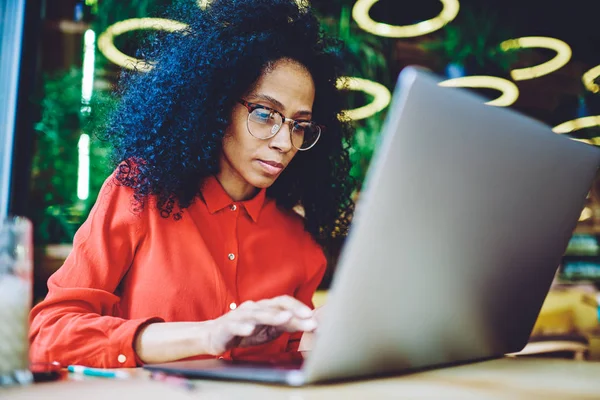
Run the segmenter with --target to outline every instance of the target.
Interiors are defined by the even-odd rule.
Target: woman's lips
[[[283,164],[277,162],[265,160],[258,160],[258,162],[262,168],[265,172],[271,175],[276,175],[280,173],[283,169],[284,168]]]

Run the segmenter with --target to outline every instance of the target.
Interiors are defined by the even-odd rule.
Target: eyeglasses
[[[265,106],[240,99],[239,103],[245,106],[248,111],[247,127],[250,134],[257,139],[267,140],[275,136],[280,130],[284,123],[289,123],[291,127],[290,131],[291,141],[292,145],[298,150],[303,151],[308,150],[314,146],[320,137],[323,127],[312,121],[302,120],[294,120],[286,117],[278,111]]]

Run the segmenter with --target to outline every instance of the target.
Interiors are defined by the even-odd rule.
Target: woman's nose
[[[291,136],[291,121],[284,121],[282,125],[277,133],[270,141],[269,146],[278,150],[282,152],[286,152],[290,151],[292,147]]]

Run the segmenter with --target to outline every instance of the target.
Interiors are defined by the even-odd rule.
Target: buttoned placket
[[[238,238],[238,224],[240,216],[240,208],[238,204],[232,203],[225,212],[229,214],[227,217],[228,224],[229,234],[226,245],[226,262],[227,276],[229,277],[227,299],[225,312],[235,310],[238,305],[237,273],[237,269],[239,257],[238,251],[239,247]]]

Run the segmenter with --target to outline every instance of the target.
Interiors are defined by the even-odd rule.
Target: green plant
[[[197,1],[195,0],[131,0],[127,1],[117,0],[99,0],[96,11],[94,15],[91,28],[99,35],[116,22],[134,18],[157,17],[162,17],[168,7],[179,1]],[[115,46],[121,51],[131,56],[135,56],[142,38],[152,33],[147,30],[145,31],[137,31],[127,32],[122,35],[115,37]],[[103,66],[109,62],[102,53],[98,52],[97,65]]]
[[[351,17],[351,12],[354,1],[340,0],[327,4],[327,13],[320,13],[321,25],[324,31],[331,36],[338,38],[343,43],[342,54],[348,75],[364,78],[378,82],[389,88],[393,86],[394,80],[390,73],[388,66],[388,60],[393,50],[393,40],[373,35],[364,31],[358,27]],[[350,154],[352,165],[351,174],[361,185],[364,180],[366,174],[382,128],[386,113],[384,110],[363,120],[353,122],[352,127],[354,134],[350,146]],[[373,100],[370,95],[359,92],[347,91],[347,104],[349,109],[357,108]]]
[[[478,11],[468,8],[463,8],[456,19],[443,28],[437,39],[423,42],[422,46],[426,50],[437,54],[444,66],[451,63],[462,66],[468,71],[489,71],[489,73],[504,72],[508,71],[510,67],[518,58],[518,50],[503,51],[499,46],[503,41],[513,38],[511,32],[500,23],[496,15],[487,11]]]
[[[36,135],[31,177],[29,213],[35,227],[34,233],[36,244],[71,242],[76,230],[88,214],[90,207],[93,203],[108,168],[105,154],[108,147],[99,140],[92,141],[90,156],[90,194],[87,201],[82,201],[77,198],[78,162],[78,144],[81,134],[86,132],[86,119],[93,118],[95,113],[86,116],[81,113],[81,86],[82,74],[80,69],[73,69],[45,76],[39,103],[40,119],[35,125]]]

